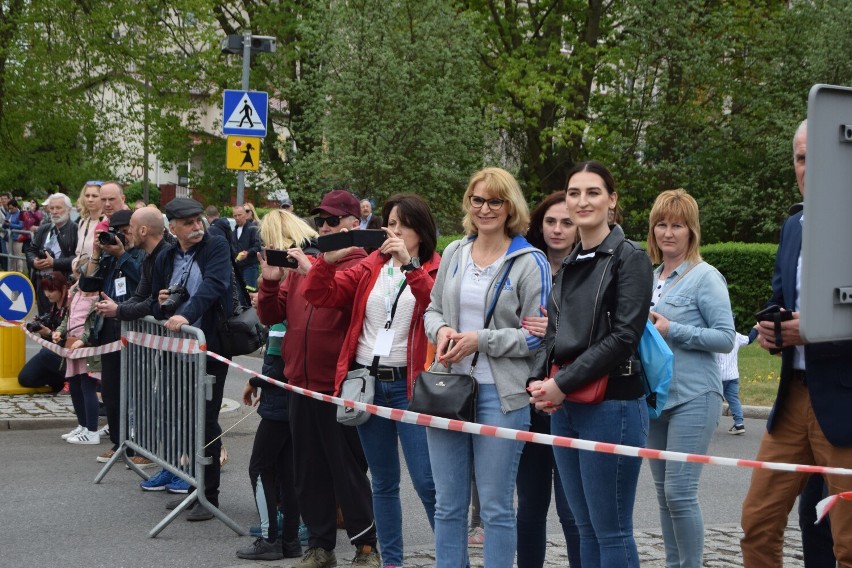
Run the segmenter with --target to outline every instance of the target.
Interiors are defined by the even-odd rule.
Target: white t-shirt
[[[484,329],[487,296],[488,290],[499,266],[503,264],[502,256],[489,266],[480,268],[471,260],[465,268],[460,289],[459,322],[459,332],[478,331]],[[491,384],[495,383],[488,355],[480,351],[474,375],[478,383],[485,384]],[[459,373],[468,373],[475,354],[471,354],[452,366],[452,371]]]
[[[383,268],[367,299],[365,317],[357,348],[355,359],[357,363],[367,366],[371,366],[374,356],[374,348],[378,332],[384,328],[392,310],[393,303],[405,278],[401,269],[392,267],[392,258]],[[389,356],[380,358],[379,365],[391,367],[407,367],[408,336],[415,303],[415,299],[409,286],[406,286],[399,298],[391,328],[394,332],[393,342]]]

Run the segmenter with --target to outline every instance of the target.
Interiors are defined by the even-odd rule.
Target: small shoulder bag
[[[469,422],[475,422],[478,390],[478,384],[474,376],[474,372],[479,356],[478,350],[474,355],[468,374],[452,373],[449,367],[447,372],[433,371],[440,363],[436,361],[430,369],[422,371],[415,382],[408,410],[438,417]],[[495,298],[485,320],[484,329],[489,327],[498,298],[503,289],[514,262],[512,258],[498,285]]]
[[[380,357],[376,354],[370,366],[353,369],[349,371],[340,388],[340,398],[366,404],[373,404],[375,392],[375,378],[377,374]],[[363,410],[358,409],[353,406],[337,406],[337,422],[347,426],[357,426],[363,424],[370,418],[371,414]],[[390,318],[386,323],[386,329],[390,327],[396,312],[398,302],[407,284],[404,278],[395,299],[390,314]]]

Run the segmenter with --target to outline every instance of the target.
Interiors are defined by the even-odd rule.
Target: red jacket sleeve
[[[257,311],[259,321],[265,325],[273,325],[287,320],[287,313],[286,309],[289,286],[292,281],[296,280],[291,273],[282,283],[272,280],[262,279],[260,287],[258,292]]]
[[[337,266],[326,262],[322,256],[319,257],[307,275],[302,291],[305,298],[316,307],[339,308],[350,306],[354,300],[359,283],[368,271],[368,266],[373,255],[348,268],[338,270]]]

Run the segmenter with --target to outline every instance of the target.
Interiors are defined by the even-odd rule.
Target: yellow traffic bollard
[[[51,392],[49,386],[35,389],[21,387],[18,381],[18,375],[26,362],[25,335],[23,329],[16,325],[12,326],[0,325],[0,394],[24,394],[42,392]],[[27,277],[17,272],[0,272],[0,322],[7,322],[16,324],[26,319],[32,310],[35,303],[35,290]]]

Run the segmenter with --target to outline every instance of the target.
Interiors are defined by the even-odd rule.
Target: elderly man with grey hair
[[[27,264],[31,271],[32,280],[37,283],[42,276],[48,275],[53,271],[61,272],[70,278],[71,272],[71,264],[74,258],[78,238],[76,225],[70,221],[72,202],[66,194],[56,193],[49,196],[47,200],[46,212],[49,216],[49,222],[42,223],[38,228],[33,236],[31,248],[26,253]],[[42,291],[37,289],[37,298],[39,314],[46,313],[50,307],[50,303]]]

